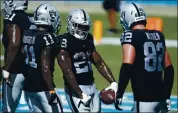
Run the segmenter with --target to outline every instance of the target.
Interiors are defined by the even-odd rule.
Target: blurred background
[[[119,23],[119,6],[124,6],[125,3],[132,2],[142,5],[144,8],[149,18],[156,17],[160,18],[162,20],[163,28],[162,32],[163,32],[166,38],[166,44],[172,60],[175,70],[175,77],[174,86],[172,92],[172,101],[173,99],[172,106],[172,110],[177,111],[177,54],[177,0],[166,1],[156,0],[128,0],[122,1],[116,0],[117,4],[114,5],[114,6],[109,3],[105,3],[105,7],[104,4],[104,0],[82,0],[75,1],[71,0],[47,1],[35,1],[29,1],[29,7],[27,11],[29,14],[33,15],[33,11],[42,3],[49,3],[55,6],[59,9],[60,14],[62,23],[62,27],[60,33],[61,34],[66,32],[67,18],[68,12],[72,9],[77,8],[81,8],[85,10],[90,14],[92,21],[93,25],[90,31],[92,34],[96,29],[100,34],[96,36],[102,37],[101,38],[100,42],[96,44],[97,51],[100,53],[105,61],[109,66],[114,75],[116,80],[118,80],[121,63],[122,57],[122,50],[120,44],[120,35],[123,31]],[[62,94],[62,98],[66,103],[64,93],[62,88],[64,87],[63,83],[63,79],[61,71],[59,67],[56,62],[54,76],[55,74],[55,82],[57,86],[59,94]],[[130,83],[126,91],[125,97],[123,101],[123,107],[124,111],[131,110],[133,102],[132,90],[131,90]],[[103,89],[109,85],[103,77],[99,74],[97,70],[93,67],[96,85],[99,90]],[[107,112],[111,111],[114,112],[116,111],[113,105],[107,106],[102,104],[102,111]],[[100,21],[99,29],[94,28],[95,22]],[[19,110],[21,112],[21,108],[25,106],[22,98]],[[68,106],[66,104],[65,110],[70,111]],[[1,44],[1,55],[3,55],[3,48]],[[2,32],[2,17],[1,15],[1,34]],[[3,65],[3,57],[1,57],[1,65]],[[109,2],[107,0],[105,2]]]

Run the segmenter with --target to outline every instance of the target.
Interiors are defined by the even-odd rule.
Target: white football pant
[[[9,87],[5,82],[3,79],[2,88],[2,111],[5,112],[15,112],[16,109],[18,105],[19,101],[20,100],[23,88],[24,81],[25,79],[23,75],[21,74],[11,74],[10,77],[11,77],[10,80],[13,86],[13,88]],[[28,97],[25,96],[24,98],[25,98],[29,107],[29,110],[32,111],[31,103],[30,102],[28,98]]]
[[[66,98],[70,108],[73,113],[86,112],[100,112],[101,110],[101,105],[99,97],[98,91],[95,84],[91,84],[93,85],[79,85],[79,86],[83,92],[84,93],[91,96],[91,100],[89,104],[89,105],[86,106],[81,103],[80,100],[81,100],[75,92],[72,92],[66,85],[65,88]]]

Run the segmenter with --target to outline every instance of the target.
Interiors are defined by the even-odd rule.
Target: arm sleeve
[[[118,85],[117,98],[122,98],[124,93],[129,81],[131,73],[132,73],[132,65],[131,64],[123,63],[120,70],[119,80]]]
[[[174,79],[174,70],[173,65],[171,65],[167,67],[164,69],[164,90],[165,98],[168,99],[170,98],[171,93],[173,85]]]

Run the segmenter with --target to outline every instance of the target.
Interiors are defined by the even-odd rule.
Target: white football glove
[[[8,71],[4,70],[2,70],[2,75],[4,79],[8,79],[10,74]]]
[[[81,99],[81,101],[85,106],[88,105],[91,99],[91,96],[88,95],[84,93],[82,93],[83,99]]]
[[[170,99],[167,99],[165,102],[165,106],[164,107],[161,111],[161,113],[166,113],[170,111],[171,109],[171,103]]]
[[[10,73],[8,71],[4,70],[2,70],[2,74],[3,78],[8,86],[13,87],[10,81]]]
[[[114,90],[115,94],[116,95],[118,87],[118,84],[116,82],[112,82],[109,87],[108,87],[104,90],[109,90],[110,89]]]
[[[169,99],[166,100],[167,110],[170,111],[171,109],[171,100]]]

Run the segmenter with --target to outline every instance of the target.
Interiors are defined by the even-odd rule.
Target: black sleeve
[[[174,70],[173,65],[171,65],[169,66],[164,69],[164,91],[165,97],[166,99],[170,99],[171,92],[172,90],[174,79]]]
[[[134,36],[134,33],[130,31],[127,31],[123,33],[122,32],[120,40],[123,47],[124,44],[130,44],[134,46],[135,47],[136,43],[135,39],[136,40]]]
[[[123,63],[121,67],[120,72],[118,86],[117,94],[117,98],[122,98],[126,88],[129,82],[130,76],[132,73],[132,68],[133,68],[131,64]]]

